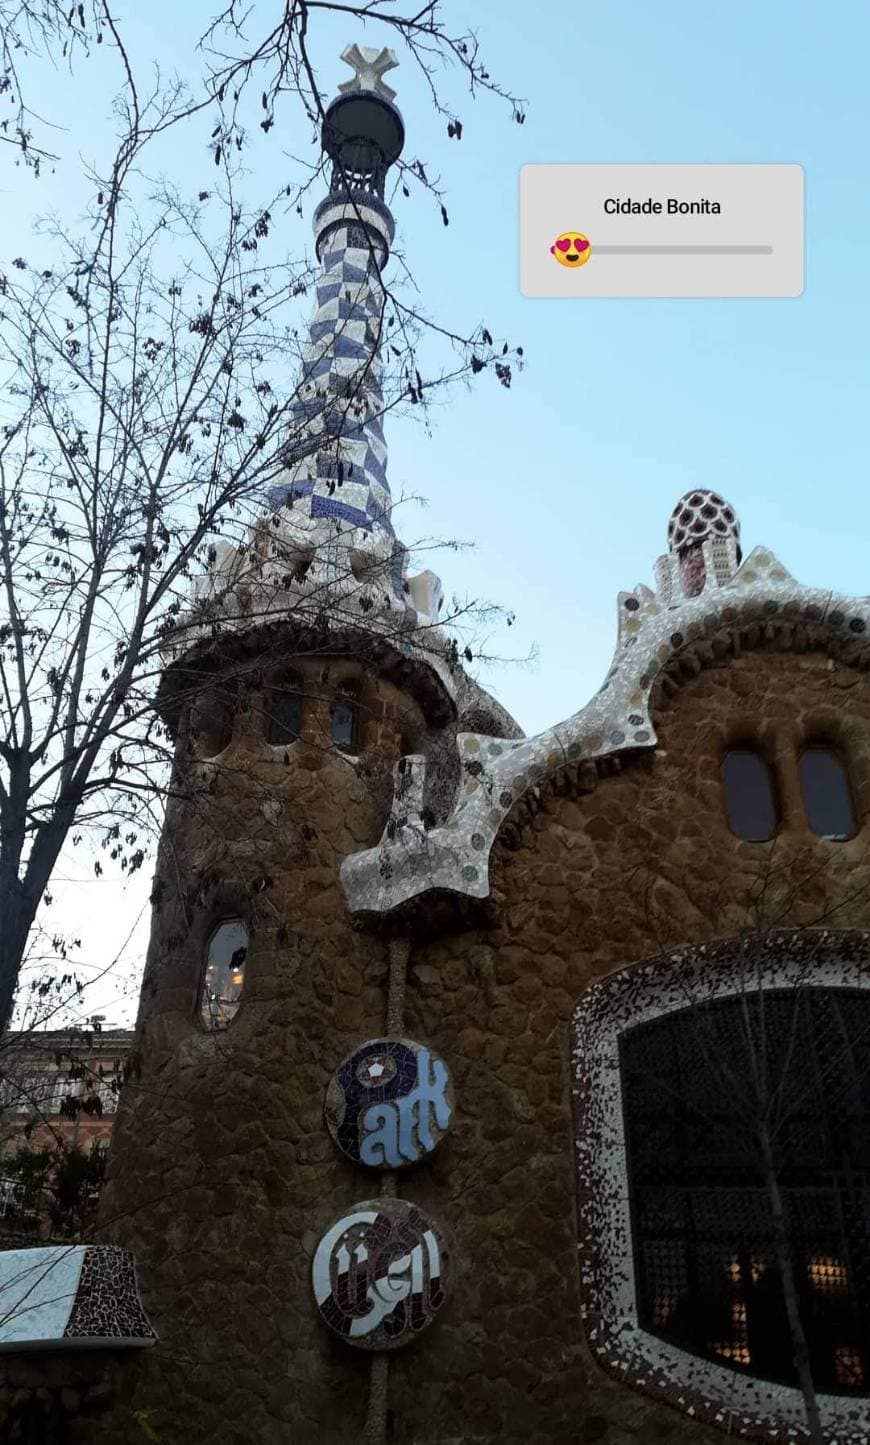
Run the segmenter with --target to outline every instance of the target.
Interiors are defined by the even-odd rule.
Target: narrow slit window
[[[272,691],[268,733],[269,743],[276,745],[289,743],[298,739],[301,733],[302,713],[302,696],[301,687],[295,682],[288,682]]]
[[[209,940],[200,1004],[201,1019],[207,1029],[216,1030],[227,1027],[237,1012],[244,985],[249,936],[247,927],[240,918],[222,920]]]
[[[333,746],[347,752],[357,752],[359,744],[359,709],[357,697],[349,691],[338,693],[332,704],[330,712],[331,722],[331,739]]]
[[[725,757],[722,770],[728,821],[733,831],[746,841],[755,842],[768,841],[775,833],[778,821],[778,807],[772,770],[758,752],[747,748],[730,750]]]
[[[810,828],[820,837],[834,841],[843,841],[853,836],[857,830],[857,822],[848,774],[845,766],[836,753],[824,747],[815,746],[806,749],[801,755],[799,769],[805,809]]]

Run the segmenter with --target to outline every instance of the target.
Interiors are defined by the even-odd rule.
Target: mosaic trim
[[[453,1090],[446,1065],[430,1048],[407,1039],[381,1038],[365,1042],[339,1065],[328,1086],[324,1111],[329,1132],[337,1147],[356,1163],[378,1169],[398,1169],[411,1166],[433,1152],[450,1126],[453,1110]]]
[[[415,820],[384,835],[378,847],[349,856],[342,865],[341,878],[351,912],[386,913],[432,888],[480,899],[489,895],[489,856],[500,829],[513,806],[568,762],[599,760],[626,752],[653,749],[658,742],[650,714],[650,698],[659,672],[684,650],[723,627],[782,621],[823,624],[833,635],[862,638],[870,627],[870,599],[845,599],[825,590],[800,587],[769,550],[759,547],[738,567],[736,535],[721,539],[710,536],[697,546],[704,563],[704,591],[688,598],[683,588],[696,585],[697,572],[675,554],[659,560],[657,593],[642,585],[618,598],[618,639],[613,663],[598,693],[572,717],[539,735],[516,742],[469,732],[458,736],[462,778],[451,815],[443,825],[424,833]]]
[[[64,1334],[66,1339],[127,1341],[131,1343],[152,1343],[157,1338],[145,1313],[138,1291],[133,1254],[117,1245],[86,1248],[78,1291]]]
[[[321,1238],[312,1262],[312,1287],[321,1321],[345,1342],[366,1350],[393,1350],[411,1342],[430,1325],[443,1304],[446,1252],[440,1232],[415,1206],[401,1199],[364,1200],[334,1222]]]
[[[743,1375],[685,1352],[640,1328],[637,1312],[618,1051],[618,1038],[624,1029],[703,1000],[732,996],[744,988],[780,988],[803,984],[825,987],[870,987],[870,934],[807,929],[683,950],[628,968],[591,987],[574,1010],[572,1025],[572,1082],[576,1119],[576,1150],[582,1314],[587,1340],[599,1363],[623,1382],[743,1439],[808,1440],[801,1393],[796,1389]],[[870,1407],[866,1401],[819,1394],[823,1424],[833,1445],[870,1445]]]
[[[0,1253],[0,1351],[90,1346],[95,1347],[142,1346],[152,1344],[156,1338],[139,1298],[132,1255],[122,1247],[70,1245],[11,1250]]]

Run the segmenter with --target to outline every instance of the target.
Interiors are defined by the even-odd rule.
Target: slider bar
[[[774,247],[768,245],[610,245],[592,244],[593,255],[714,255],[772,255]]]

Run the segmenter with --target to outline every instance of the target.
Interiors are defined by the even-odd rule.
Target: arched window
[[[331,739],[333,746],[347,752],[356,753],[359,749],[359,701],[355,690],[350,684],[339,690],[330,707]]]
[[[790,1269],[816,1390],[833,1393],[870,1394],[870,1241],[865,1224],[870,1196],[870,990],[793,986],[704,1001],[627,1028],[620,1037],[619,1053],[638,1318],[640,1327],[733,1370],[796,1387],[795,1347],[785,1302],[784,1267]]]
[[[779,812],[772,770],[758,752],[748,748],[736,748],[727,752],[723,762],[722,772],[728,820],[733,831],[746,841],[757,842],[769,840],[776,830]]]
[[[840,758],[831,750],[821,746],[813,746],[804,750],[800,758],[799,769],[805,809],[810,828],[821,837],[832,840],[842,840],[852,837],[857,830],[857,823],[847,771]]]
[[[240,918],[222,920],[210,937],[200,1003],[200,1013],[203,1024],[210,1030],[225,1028],[236,1015],[244,984],[245,968],[249,938],[248,929]]]
[[[291,743],[299,738],[301,732],[302,714],[302,691],[301,680],[294,674],[285,679],[281,684],[273,688],[271,696],[268,729],[268,739],[271,744],[276,745]]]
[[[225,749],[231,742],[237,702],[237,683],[234,679],[217,683],[212,687],[200,693],[192,712],[191,723],[191,740],[199,757],[206,758],[215,757]]]

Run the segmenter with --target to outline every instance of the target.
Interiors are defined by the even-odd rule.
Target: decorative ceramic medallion
[[[367,1350],[393,1349],[413,1341],[431,1322],[443,1302],[444,1246],[437,1230],[414,1205],[398,1198],[361,1201],[338,1219],[323,1235],[312,1262],[312,1285],[321,1319],[328,1328],[351,1344]]]
[[[414,1164],[433,1151],[450,1125],[453,1108],[452,1089],[447,1067],[430,1049],[406,1039],[378,1039],[367,1041],[341,1063],[328,1086],[325,1104],[326,1122],[336,1145],[355,1162],[379,1169],[396,1169]]]

